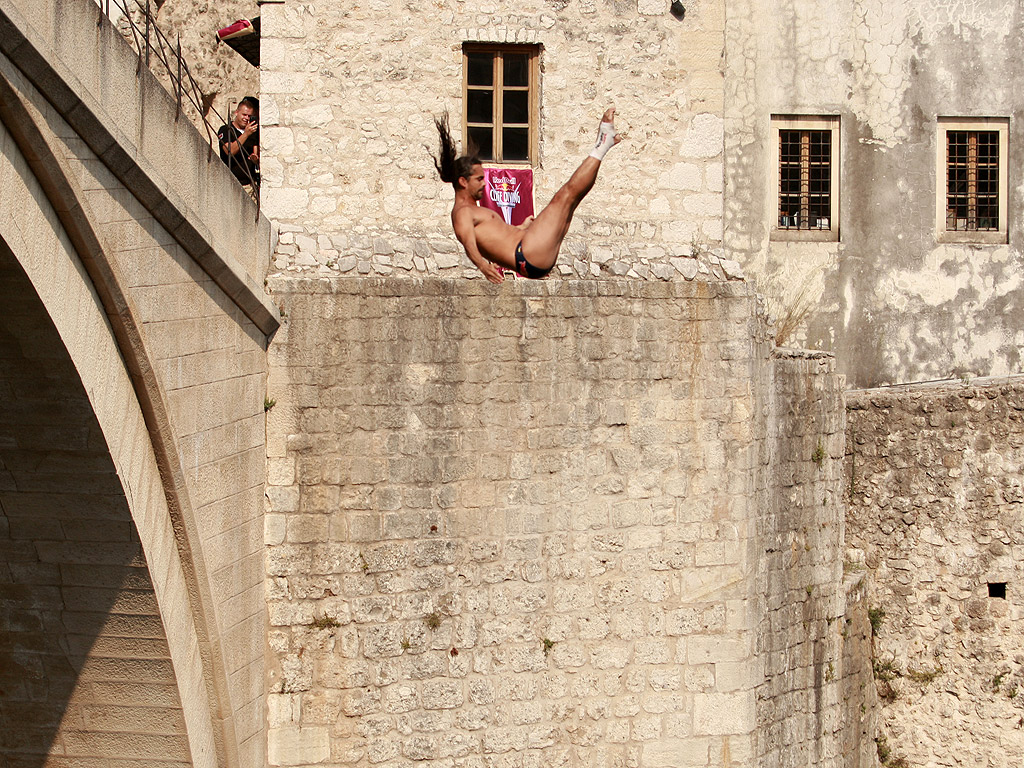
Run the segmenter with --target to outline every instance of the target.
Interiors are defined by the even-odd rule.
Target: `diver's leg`
[[[536,217],[526,232],[521,243],[524,256],[536,269],[549,270],[555,264],[562,241],[567,233],[574,213],[579,204],[594,185],[603,155],[622,139],[616,133],[613,126],[614,108],[609,108],[604,114],[599,130],[598,139],[594,149],[559,190],[545,208]]]

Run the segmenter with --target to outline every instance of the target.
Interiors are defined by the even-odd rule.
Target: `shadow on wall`
[[[164,632],[139,539],[122,485],[81,380],[39,297],[7,245],[0,239],[0,416],[0,751],[6,765],[19,768],[42,766],[54,756],[129,757],[166,766],[191,763],[179,699]]]

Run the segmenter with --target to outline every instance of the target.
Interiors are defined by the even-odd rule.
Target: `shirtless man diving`
[[[477,204],[484,194],[484,173],[480,160],[474,156],[458,156],[448,128],[447,118],[435,119],[440,141],[439,157],[435,158],[435,166],[443,182],[454,184],[455,196],[451,217],[455,233],[473,263],[491,283],[501,283],[504,277],[501,268],[509,269],[524,277],[541,278],[547,275],[555,265],[561,244],[568,231],[574,211],[593,186],[602,160],[607,151],[621,140],[613,126],[614,108],[610,108],[603,115],[595,145],[590,154],[540,213],[517,226],[508,225],[498,213]]]

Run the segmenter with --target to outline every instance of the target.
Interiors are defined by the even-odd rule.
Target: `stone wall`
[[[840,693],[840,750],[842,757],[841,765],[847,768],[875,768],[878,764],[878,744],[880,709],[873,677],[874,672],[872,664],[874,639],[868,600],[868,580],[862,571],[844,561],[844,570],[849,569],[843,581],[846,604],[840,635],[842,639],[842,673]]]
[[[694,252],[715,252],[722,239],[722,0],[689,2],[683,22],[670,15],[668,0],[468,3],[457,0],[405,6],[398,12],[388,3],[351,4],[335,0],[264,4],[261,80],[263,204],[282,232],[276,263],[278,269],[327,274],[428,274],[470,266],[449,227],[452,188],[439,182],[430,157],[438,142],[432,118],[448,109],[458,135],[462,105],[462,43],[467,42],[515,42],[541,45],[539,162],[535,167],[536,205],[543,206],[587,154],[605,106],[618,106],[618,124],[629,137],[606,158],[596,187],[578,211],[558,270],[574,277],[625,275],[667,280],[695,274]]]
[[[259,69],[251,65],[229,46],[219,41],[215,32],[240,19],[251,19],[260,16],[258,0],[219,0],[215,3],[197,3],[192,0],[151,0],[150,8],[156,24],[173,49],[180,43],[182,57],[192,78],[185,77],[186,88],[194,81],[197,90],[192,97],[200,102],[198,108],[186,94],[183,100],[183,114],[207,137],[204,120],[210,124],[214,132],[231,118],[238,103],[244,96],[259,96]],[[145,0],[96,0],[104,9],[109,1],[111,18],[117,21],[124,38],[135,48],[145,50],[143,41],[140,46],[140,34],[145,28]],[[174,50],[164,50],[163,54],[151,53],[149,67],[167,90],[174,94],[178,76],[173,58]],[[128,9],[139,32],[133,33],[124,17],[124,9]],[[156,48],[162,44],[154,31],[152,43]],[[170,73],[164,63],[165,57],[175,71]],[[215,133],[210,141],[216,146]]]
[[[758,303],[743,283],[607,281],[516,281],[497,288],[476,281],[270,277],[286,319],[271,349],[266,536],[270,622],[269,755],[271,764],[482,766],[712,766],[787,765],[810,754],[835,765],[839,728],[839,511],[836,500],[842,425],[839,382],[826,359],[776,359]]]
[[[276,310],[262,289],[269,255],[269,225],[216,157],[210,163],[203,139],[187,121],[174,122],[174,104],[91,1],[0,0],[0,222],[5,288],[23,297],[5,335],[14,386],[0,386],[8,402],[21,401],[4,419],[0,502],[16,545],[2,567],[19,571],[4,621],[41,631],[49,637],[13,701],[38,700],[52,706],[4,706],[3,726],[33,754],[18,764],[39,765],[39,754],[67,763],[124,759],[123,764],[157,765],[171,759],[199,766],[259,766],[265,762],[263,500],[267,336],[277,327]],[[1,667],[21,649],[7,642]],[[29,637],[23,649],[31,657],[37,637]],[[50,435],[43,426],[50,421],[61,427]],[[53,705],[65,697],[65,718]]]
[[[936,184],[944,184],[945,170],[936,168],[936,119],[940,116],[988,116],[1018,119],[1024,106],[1018,84],[1024,74],[1019,52],[1024,33],[1019,3],[1008,0],[973,0],[966,3],[869,0],[840,0],[827,6],[803,0],[730,0],[726,5],[725,63],[725,247],[728,258],[739,261],[780,316],[789,308],[812,310],[794,339],[803,345],[833,351],[852,386],[867,387],[961,375],[1007,375],[1021,372],[1020,348],[1024,342],[1024,308],[1019,300],[1024,239],[1021,196],[1012,192],[1024,166],[1024,145],[1010,138],[1009,156],[1000,159],[1009,169],[1009,240],[999,245],[940,243],[936,237]],[[771,115],[835,115],[840,119],[839,242],[796,242],[771,239],[778,216],[776,174],[771,166]]]
[[[184,589],[175,602],[161,583],[155,588],[118,468],[117,446],[109,447],[83,380],[33,285],[6,243],[11,233],[0,227],[0,295],[5,309],[0,325],[0,521],[0,600],[4,642],[0,648],[0,734],[3,765],[18,768],[93,760],[116,766],[151,764],[164,768],[213,765],[191,760],[192,745],[203,742],[194,726],[189,734],[179,691],[189,692],[187,669],[173,667],[174,656],[166,634],[182,627],[163,625],[159,597],[188,615]],[[0,128],[0,178],[5,182],[4,202],[15,184],[6,170],[9,134]],[[121,434],[132,434],[132,424],[123,405],[119,410]],[[88,327],[89,315],[80,304],[74,320],[78,328]],[[63,287],[61,299],[79,298],[71,287]],[[59,262],[59,250],[46,250],[47,257]],[[103,345],[94,342],[90,351],[97,358]],[[132,486],[133,501],[147,489]],[[116,388],[109,372],[105,379],[110,391]],[[32,217],[21,215],[23,226]]]
[[[759,442],[761,478],[755,497],[758,510],[756,537],[759,555],[756,594],[760,597],[757,656],[763,679],[756,687],[758,706],[758,766],[859,766],[856,762],[842,763],[843,721],[840,682],[856,672],[856,660],[845,657],[843,639],[846,594],[842,586],[842,552],[844,513],[841,482],[844,430],[842,380],[834,374],[834,360],[828,355],[779,351],[769,381],[753,380],[764,402],[753,432]]]
[[[1024,757],[1024,682],[1021,579],[1024,575],[1022,463],[1024,459],[1024,381],[1014,379],[855,392],[848,393],[849,420],[846,471],[851,500],[846,532],[852,560],[866,565],[875,624],[875,665],[886,743],[893,757],[905,756],[911,765],[1019,765]],[[1005,597],[998,596],[998,585],[1005,585]]]
[[[204,105],[208,106],[207,118],[215,129],[224,121],[229,120],[239,101],[247,95],[259,96],[259,69],[250,64],[225,43],[218,42],[216,32],[240,19],[250,19],[260,16],[259,0],[219,0],[214,3],[197,3],[192,0],[164,0],[159,6],[157,20],[161,27],[170,33],[172,41],[180,38],[182,53],[203,95]]]

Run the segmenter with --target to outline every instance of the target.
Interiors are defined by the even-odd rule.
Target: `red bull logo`
[[[517,225],[533,214],[533,180],[532,169],[485,169],[486,183],[486,193],[480,204],[500,213],[508,224]]]
[[[519,188],[519,184],[516,180],[509,178],[498,177],[491,179],[490,199],[496,204],[501,207],[513,207],[521,202]]]

